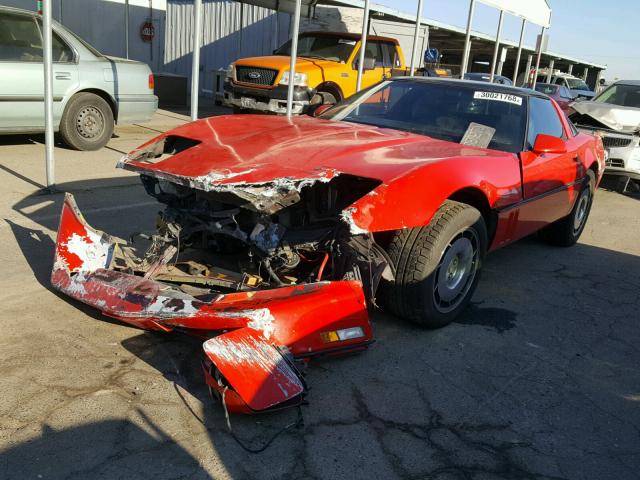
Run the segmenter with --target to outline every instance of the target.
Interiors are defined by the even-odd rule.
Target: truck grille
[[[605,166],[612,167],[625,168],[624,162],[622,159],[614,158],[610,158],[605,161]]]
[[[604,136],[602,139],[605,148],[615,148],[626,147],[630,145],[632,141],[632,138],[617,137],[609,136]]]
[[[261,86],[272,86],[279,71],[275,70],[257,67],[243,66],[236,66],[236,80],[241,83],[258,85]]]

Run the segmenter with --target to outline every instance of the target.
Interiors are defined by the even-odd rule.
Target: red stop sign
[[[153,39],[155,35],[155,29],[153,25],[150,21],[147,21],[142,24],[140,33],[143,40],[143,41],[147,42],[151,42]]]

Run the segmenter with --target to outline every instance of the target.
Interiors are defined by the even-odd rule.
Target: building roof
[[[415,14],[411,14],[392,8],[377,4],[371,4],[369,9],[373,12],[384,17],[389,17],[389,20],[396,20],[413,23],[415,22]],[[606,65],[601,64],[551,51],[544,51],[545,56],[563,60],[569,63],[580,64],[602,70],[607,69]],[[421,17],[420,23],[436,29],[444,30],[455,34],[466,35],[466,29],[428,18]],[[355,8],[364,8],[364,0],[321,0],[319,4],[350,7]],[[474,40],[483,40],[491,42],[495,42],[495,37],[490,35],[472,30],[472,36]],[[519,42],[505,39],[501,39],[500,43],[503,45],[517,48]],[[523,45],[523,50],[527,50],[531,52],[535,52],[535,46]]]

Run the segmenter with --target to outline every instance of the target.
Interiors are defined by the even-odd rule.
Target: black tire
[[[595,174],[589,170],[584,184],[570,214],[564,218],[557,221],[546,227],[540,231],[539,236],[546,242],[557,246],[568,247],[573,245],[577,242],[585,227],[591,209],[595,187]]]
[[[89,151],[97,150],[106,145],[111,138],[114,128],[114,114],[109,104],[100,96],[86,92],[82,92],[75,95],[70,99],[63,114],[60,126],[60,133],[65,143],[76,150]]]
[[[323,91],[318,91],[311,100],[310,103],[312,105],[337,104],[337,99],[335,95],[329,92]]]
[[[488,243],[486,226],[483,217],[476,208],[455,201],[446,201],[435,214],[428,226],[395,232],[387,251],[395,267],[395,280],[382,285],[382,304],[392,313],[428,328],[439,328],[451,323],[467,306],[477,286]]]

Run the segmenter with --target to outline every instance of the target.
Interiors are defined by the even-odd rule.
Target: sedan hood
[[[283,182],[327,181],[340,173],[375,179],[387,183],[427,163],[455,157],[484,157],[511,156],[512,154],[472,147],[396,130],[303,117],[294,118],[254,115],[233,115],[204,119],[183,126],[166,133],[127,155],[119,163],[119,167],[158,178],[163,178],[206,191],[223,188],[227,189],[240,184],[263,184],[276,181]]]
[[[589,116],[609,128],[625,133],[636,133],[640,128],[640,108],[626,107],[611,104],[595,102],[577,102],[570,105],[574,110],[580,114]]]

